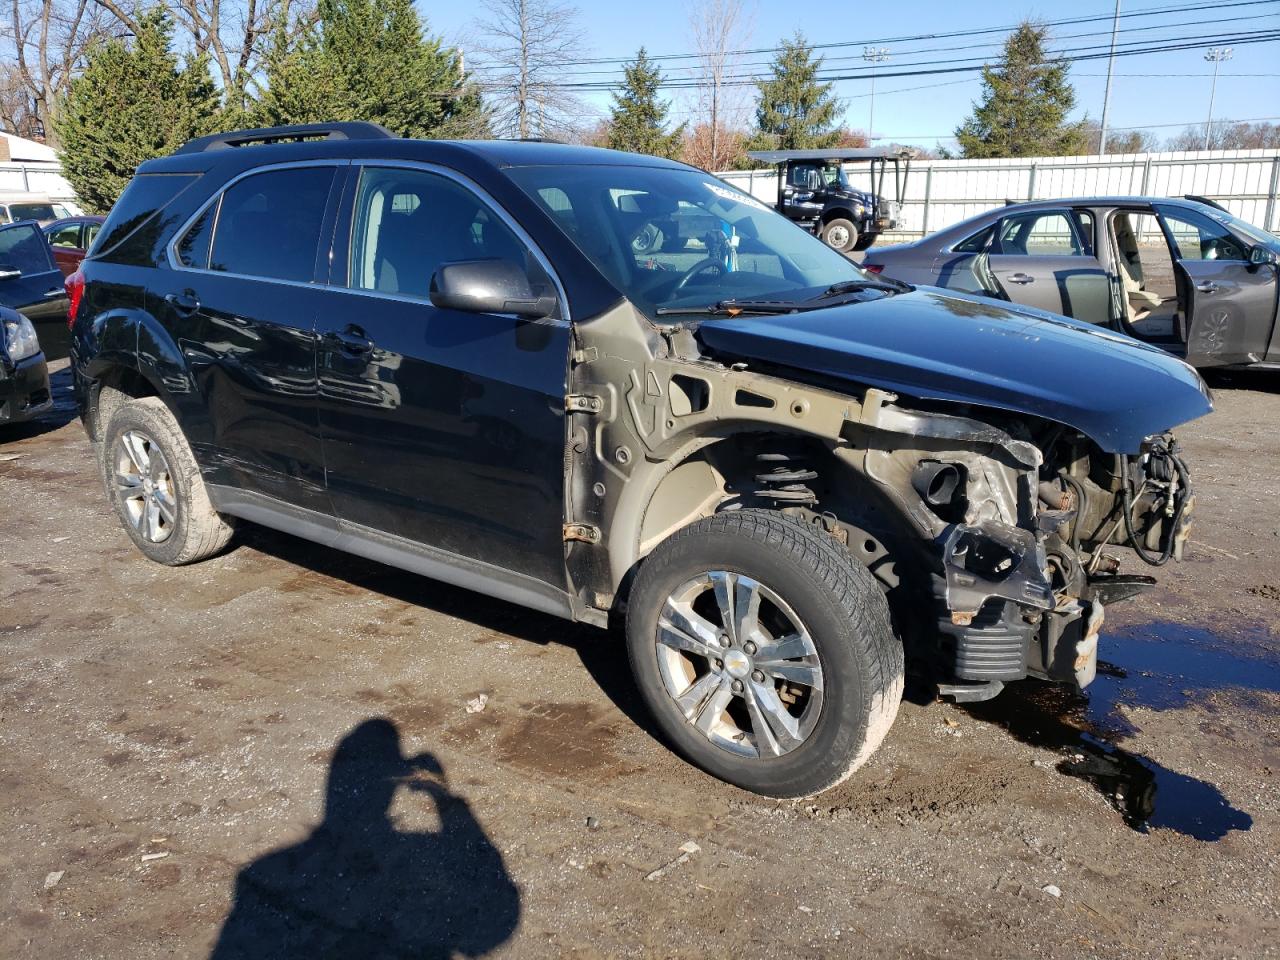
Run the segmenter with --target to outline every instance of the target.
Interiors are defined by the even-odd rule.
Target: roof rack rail
[[[354,121],[295,125],[241,130],[211,135],[191,140],[177,150],[175,154],[190,154],[254,144],[266,144],[313,139],[340,140],[356,140],[393,138],[394,134],[377,123]]]
[[[1187,194],[1182,198],[1216,208],[1224,212],[1230,212],[1225,206],[1218,202],[1204,196]]]

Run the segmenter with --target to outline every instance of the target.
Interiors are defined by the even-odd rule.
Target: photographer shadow
[[[327,958],[439,958],[483,956],[509,939],[518,926],[521,896],[506,871],[502,857],[474,817],[467,802],[449,790],[440,764],[430,753],[404,758],[396,726],[380,717],[359,724],[339,742],[331,762],[323,821],[299,844],[269,853],[239,871],[234,903],[211,954],[212,960],[323,960]],[[388,815],[393,801],[400,787],[431,796],[441,825],[438,831],[401,831]]]

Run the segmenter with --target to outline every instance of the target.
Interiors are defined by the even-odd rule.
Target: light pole
[[[871,80],[869,125],[867,133],[868,139],[868,146],[874,138],[874,109],[875,87],[875,75],[874,71],[876,64],[888,61],[890,57],[890,51],[883,47],[865,46],[861,57],[872,65]]]
[[[1215,47],[1209,49],[1204,55],[1204,59],[1213,63],[1214,68],[1208,116],[1205,132],[1204,147],[1206,151],[1210,148],[1210,141],[1214,102],[1216,91],[1216,82],[1220,63],[1232,58],[1233,48],[1229,47]]]
[[[1121,4],[1121,0],[1116,1],[1107,71],[1102,114],[1099,147],[1099,155],[1105,155],[1109,110],[1115,52],[1119,23]]]

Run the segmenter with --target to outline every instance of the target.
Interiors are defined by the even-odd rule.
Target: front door
[[[49,246],[38,225],[31,220],[0,226],[0,303],[24,314],[34,325],[47,360],[56,360],[67,356],[69,336],[65,321],[68,303],[63,283],[63,275],[54,262]]]
[[[190,345],[187,357],[201,399],[185,428],[197,457],[215,482],[327,515],[332,513],[324,481],[323,458],[316,404],[315,322],[325,303],[321,278],[328,260],[318,254],[326,225],[332,230],[331,190],[339,165],[304,165],[260,171],[235,181],[212,201],[173,245],[174,269],[157,271],[147,294],[151,308],[176,343]]]
[[[1223,225],[1195,211],[1171,205],[1155,205],[1175,258],[1185,314],[1186,361],[1197,367],[1255,363],[1267,358],[1268,347],[1277,318],[1277,271],[1273,265],[1249,263],[1249,246]]]
[[[565,586],[562,533],[566,374],[572,332],[566,319],[522,320],[512,316],[436,308],[429,298],[431,278],[442,262],[495,258],[514,261],[526,271],[536,291],[551,293],[556,289],[526,237],[514,230],[492,203],[452,175],[434,169],[371,165],[352,170],[335,256],[327,307],[320,321],[319,403],[330,492],[338,519],[537,579],[561,589]]]
[[[1011,301],[1101,325],[1109,324],[1111,313],[1111,289],[1107,271],[1096,258],[1094,251],[1094,217],[1086,211],[1051,209],[1018,213],[1002,218],[997,225],[989,250],[989,268],[1002,295]]]

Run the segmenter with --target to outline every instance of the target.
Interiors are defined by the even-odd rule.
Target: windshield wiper
[[[656,315],[685,315],[736,316],[742,314],[784,314],[807,308],[802,303],[789,301],[724,300],[713,304],[693,307],[660,307],[655,310]]]

